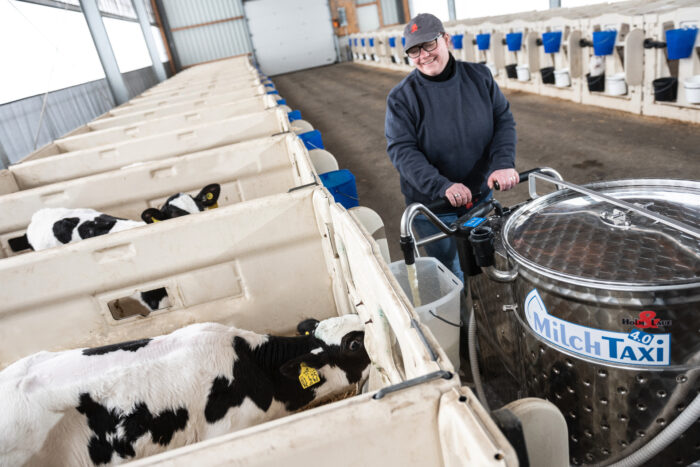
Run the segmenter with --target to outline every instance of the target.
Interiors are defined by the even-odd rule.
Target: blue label
[[[654,340],[654,335],[645,332],[637,329],[634,329],[629,333],[628,338],[633,341],[646,345],[650,345]]]
[[[486,218],[478,217],[473,217],[467,222],[463,224],[463,227],[475,227],[486,221]]]

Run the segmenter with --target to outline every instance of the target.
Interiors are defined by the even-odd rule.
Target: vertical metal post
[[[152,62],[152,66],[159,82],[163,81],[167,78],[165,70],[159,56],[158,52],[151,29],[151,25],[148,16],[143,0],[132,0],[132,4],[137,15]]]
[[[549,0],[549,7],[550,9],[559,8],[561,7],[561,0]]]
[[[455,0],[447,0],[448,6],[449,18],[450,22],[456,20],[456,11]],[[551,3],[552,0],[550,0]]]
[[[129,100],[129,94],[112,49],[96,0],[79,0],[82,11],[86,20],[99,57],[104,70],[109,87],[117,105],[121,105]]]
[[[165,37],[165,42],[166,48],[169,52],[173,73],[179,73],[182,69],[182,65],[175,43],[164,5],[162,0],[153,0],[152,4],[154,8],[154,12],[159,19],[162,33]]]

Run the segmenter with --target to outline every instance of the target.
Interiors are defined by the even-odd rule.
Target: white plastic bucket
[[[429,257],[420,257],[415,260],[418,283],[418,289],[422,305],[415,308],[421,322],[427,326],[445,352],[457,371],[460,365],[459,350],[460,321],[459,294],[463,287],[462,283],[451,271],[435,258]],[[413,304],[413,298],[408,279],[408,275],[404,261],[398,261],[390,264],[390,270],[397,280],[408,298]]]
[[[555,87],[567,87],[571,86],[571,83],[569,69],[563,69],[554,71],[555,83]]]
[[[529,81],[530,79],[530,75],[529,66],[527,65],[518,65],[516,68],[517,77],[519,81]]]
[[[493,77],[498,75],[498,70],[494,63],[487,63],[486,65],[487,67],[490,71]]]
[[[618,73],[611,76],[606,76],[605,80],[606,80],[605,88],[607,94],[618,96],[627,94],[627,86],[625,80],[625,73]]]
[[[700,75],[696,75],[689,78],[684,81],[684,86],[686,95],[686,99],[689,103],[694,104],[700,104]]]

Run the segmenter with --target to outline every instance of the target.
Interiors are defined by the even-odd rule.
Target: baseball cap
[[[433,15],[426,13],[422,13],[413,18],[404,28],[403,35],[405,39],[404,50],[405,51],[416,45],[434,40],[440,33],[444,32],[444,27],[440,19]]]

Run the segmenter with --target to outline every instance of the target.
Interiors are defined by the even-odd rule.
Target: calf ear
[[[299,377],[302,364],[310,368],[319,369],[327,363],[325,352],[317,354],[309,353],[290,360],[281,365],[280,370],[281,373],[288,378],[295,379]]]
[[[297,326],[297,331],[299,335],[310,335],[315,330],[319,323],[316,319],[311,318],[301,321]]]
[[[142,212],[141,216],[142,220],[148,224],[161,221],[166,220],[165,216],[163,214],[159,209],[153,208],[148,208]]]
[[[201,204],[206,207],[210,207],[216,205],[220,194],[220,184],[211,184],[206,186],[205,186],[195,198]]]

